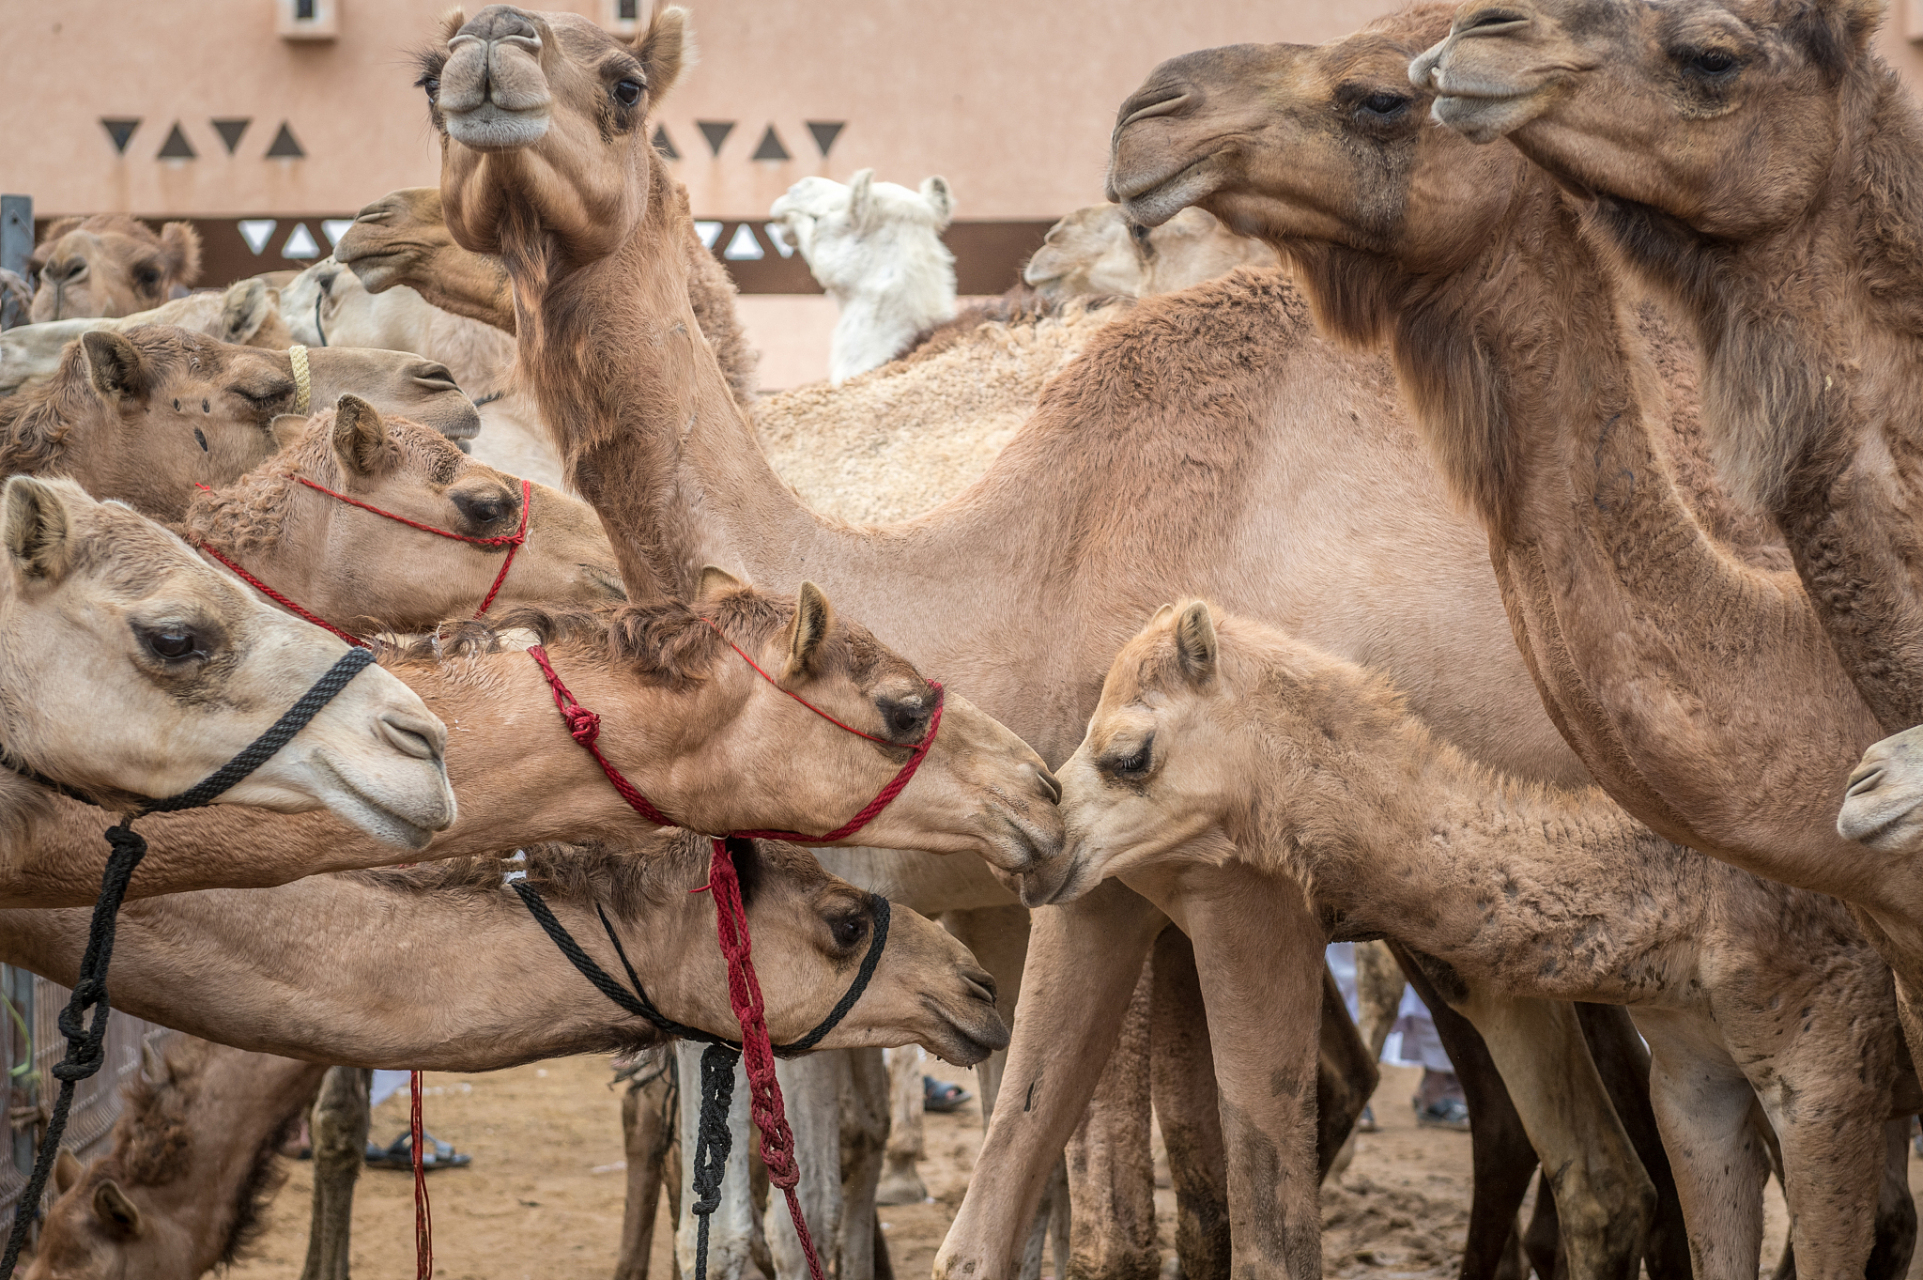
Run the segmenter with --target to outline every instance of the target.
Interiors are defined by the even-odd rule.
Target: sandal
[[[1444,1098],[1425,1107],[1420,1105],[1419,1100],[1412,1099],[1415,1105],[1418,1126],[1466,1132],[1470,1130],[1469,1112],[1465,1101],[1457,1098]]]
[[[403,1133],[390,1146],[383,1148],[373,1143],[367,1145],[364,1162],[370,1167],[410,1171],[413,1167],[411,1134]],[[423,1153],[422,1166],[424,1172],[440,1169],[465,1167],[471,1163],[472,1156],[456,1152],[452,1144],[434,1139],[431,1134],[425,1134],[426,1148]]]
[[[953,1113],[972,1100],[973,1095],[959,1085],[939,1081],[924,1075],[924,1111],[939,1113]]]

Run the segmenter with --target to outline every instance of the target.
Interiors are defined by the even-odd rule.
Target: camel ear
[[[743,588],[745,583],[717,565],[705,565],[701,572],[695,598],[699,601],[712,600],[724,594]]]
[[[811,582],[803,582],[799,590],[796,615],[789,633],[789,652],[785,673],[789,677],[813,673],[823,645],[834,623],[832,608],[820,588]]]
[[[165,223],[160,235],[163,259],[174,284],[191,285],[199,278],[202,254],[200,234],[190,223],[183,221]]]
[[[1162,623],[1164,619],[1171,617],[1175,611],[1175,606],[1171,603],[1163,603],[1156,611],[1149,621],[1148,626],[1152,627]]]
[[[952,194],[945,178],[938,175],[925,178],[920,187],[920,193],[935,215],[937,230],[945,230],[952,220],[953,212]]]
[[[277,297],[272,294],[263,280],[253,277],[239,282],[229,288],[223,297],[220,321],[222,341],[243,345],[256,334],[277,306]]]
[[[682,71],[693,64],[695,53],[689,12],[677,6],[670,6],[657,12],[647,31],[635,43],[635,51],[645,70],[650,109],[657,107],[676,82]]]
[[[1217,638],[1210,610],[1206,604],[1198,601],[1187,606],[1176,621],[1174,632],[1178,660],[1184,672],[1194,684],[1206,683],[1215,674],[1218,651]]]
[[[150,380],[150,373],[140,352],[126,337],[110,330],[92,330],[82,335],[83,350],[87,358],[92,385],[103,398],[144,395]]]
[[[873,168],[858,170],[852,177],[849,184],[849,217],[856,230],[867,229],[874,212],[873,190]]]
[[[304,415],[289,413],[277,415],[270,424],[269,431],[274,441],[277,450],[284,450],[296,442],[306,430],[310,419]]]
[[[344,394],[338,399],[332,438],[333,450],[350,473],[365,476],[378,476],[389,470],[397,459],[389,440],[385,424],[378,412],[365,401],[351,394]]]
[[[92,1202],[95,1213],[103,1225],[116,1234],[129,1238],[139,1235],[142,1225],[140,1211],[112,1179],[103,1182],[96,1188]]]
[[[442,44],[451,40],[466,24],[467,19],[463,8],[456,6],[446,11],[440,19]]]
[[[141,1078],[149,1084],[160,1085],[171,1081],[172,1073],[163,1057],[151,1043],[143,1042],[141,1050]]]
[[[84,1171],[83,1165],[70,1149],[62,1147],[57,1155],[52,1173],[56,1195],[63,1195],[78,1182]]]
[[[8,479],[0,494],[0,538],[22,572],[28,577],[58,581],[70,566],[72,537],[70,517],[59,493],[53,487],[33,477],[17,475]]]

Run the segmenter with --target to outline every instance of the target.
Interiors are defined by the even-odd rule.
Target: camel
[[[1141,297],[1179,290],[1217,278],[1239,266],[1276,267],[1280,262],[1274,249],[1255,238],[1234,234],[1206,211],[1190,207],[1156,228],[1130,223],[1118,204],[1105,203],[1082,208],[1057,221],[1023,269],[1023,281],[1051,301],[1106,295]]]
[[[214,774],[265,732],[347,653],[345,644],[256,601],[156,524],[117,504],[95,502],[71,481],[14,476],[0,490],[0,539],[7,555],[0,590],[0,739],[7,757],[7,842],[29,838],[56,786],[87,796],[111,812],[138,812],[142,801],[172,798]],[[214,801],[297,814],[321,809],[358,828],[397,859],[455,820],[455,801],[444,772],[445,727],[412,691],[386,671],[362,671],[286,746]],[[102,819],[89,822],[98,843]]]
[[[602,513],[626,579],[685,590],[709,562],[770,584],[816,574],[865,604],[894,641],[1000,710],[1049,758],[1064,759],[1078,738],[1108,660],[1154,601],[1199,588],[1391,672],[1442,731],[1485,762],[1536,778],[1583,779],[1528,691],[1483,565],[1487,540],[1450,509],[1397,417],[1387,368],[1317,341],[1305,306],[1280,277],[1241,273],[1181,295],[1149,300],[1104,330],[1049,386],[1033,419],[968,491],[917,520],[876,531],[820,518],[780,485],[695,328],[680,248],[686,234],[685,199],[647,146],[641,123],[678,72],[685,14],[666,9],[630,44],[577,19],[494,6],[471,23],[451,20],[423,66],[443,150],[442,214],[458,244],[503,258],[512,281],[521,369],[579,489]],[[1567,1013],[1515,1004],[1502,1009],[1505,1042],[1526,1058],[1592,1182],[1588,1199],[1610,1211],[1649,1193]],[[1034,941],[1060,964],[1118,979],[1123,1005],[1163,916],[1119,885],[1038,919]],[[1258,949],[1274,958],[1260,973],[1317,973],[1320,931],[1299,904],[1253,935],[1231,914],[1194,933],[1200,966],[1231,981]],[[600,130],[602,74],[641,92]],[[981,1238],[996,1250],[1027,1229],[1027,1211],[988,1223]],[[995,641],[980,646],[965,634],[984,622]]]
[[[1888,1121],[1923,1106],[1901,1042],[1889,973],[1837,901],[1768,881],[1675,846],[1636,823],[1593,788],[1573,793],[1517,784],[1476,766],[1428,732],[1387,682],[1281,632],[1193,601],[1165,607],[1118,653],[1085,740],[1061,772],[1074,877],[1065,893],[1112,875],[1181,877],[1184,865],[1234,859],[1298,879],[1335,936],[1390,935],[1436,961],[1430,976],[1446,989],[1463,977],[1521,997],[1629,1004],[1652,1048],[1652,1091],[1683,1199],[1698,1280],[1748,1280],[1758,1272],[1767,1157],[1748,1129],[1752,1098],[1761,1102],[1780,1144],[1798,1274],[1862,1276],[1871,1251]]]
[[[228,485],[277,451],[283,441],[304,430],[309,407],[332,404],[350,390],[382,411],[395,413],[461,440],[479,427],[474,408],[441,366],[404,353],[323,347],[303,353],[310,386],[305,407],[290,354],[229,345],[173,327],[143,326],[127,333],[89,332],[67,347],[55,378],[27,394],[0,400],[0,472],[69,475],[98,498],[123,500],[159,520],[179,521],[197,484]]]
[[[1923,211],[1913,187],[1922,176],[1923,119],[1908,89],[1870,46],[1883,7],[1827,0],[1805,11],[1763,2],[1576,6],[1532,3],[1464,6],[1447,40],[1420,58],[1410,72],[1437,85],[1437,116],[1477,140],[1506,135],[1525,156],[1596,199],[1585,223],[1611,261],[1678,303],[1705,353],[1705,413],[1735,485],[1779,524],[1831,644],[1885,734],[1923,722],[1923,587],[1910,542],[1917,485],[1902,462],[1920,443],[1910,407],[1923,388],[1915,326],[1923,285],[1908,244]],[[1907,904],[1887,926],[1922,951],[1918,904]]]
[[[123,316],[166,303],[175,287],[190,285],[198,278],[201,258],[200,237],[189,222],[167,222],[158,235],[144,223],[122,214],[102,214],[58,219],[49,226],[31,256],[31,265],[39,280],[29,316],[34,323],[89,317]]]
[[[837,303],[839,315],[831,340],[829,385],[837,386],[856,375],[884,365],[911,350],[920,334],[955,317],[956,284],[953,255],[939,238],[953,217],[953,198],[945,178],[926,177],[917,190],[874,180],[872,168],[857,171],[846,185],[814,174],[801,179],[770,206],[770,231],[800,251],[815,279]]]

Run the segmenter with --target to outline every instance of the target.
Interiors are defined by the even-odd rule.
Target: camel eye
[[[863,934],[864,921],[858,914],[841,918],[831,923],[830,927],[833,938],[837,946],[844,949],[851,949],[859,942]]]
[[[418,81],[419,87],[423,88],[430,102],[434,102],[440,87],[439,77],[429,76]]]
[[[632,107],[639,101],[644,87],[634,79],[622,79],[612,87],[612,96],[623,106]]]
[[[1153,733],[1127,754],[1111,754],[1101,761],[1104,771],[1118,777],[1138,777],[1147,773],[1151,767],[1153,756]],[[1127,752],[1127,747],[1119,749]]]
[[[1738,66],[1738,60],[1734,55],[1722,50],[1703,50],[1695,53],[1687,59],[1686,69],[1690,72],[1708,78],[1724,78]]]
[[[1378,91],[1371,94],[1360,103],[1360,108],[1365,115],[1375,117],[1381,120],[1388,120],[1396,118],[1403,114],[1412,100],[1407,96],[1385,91]]]
[[[138,636],[150,653],[165,662],[179,662],[189,658],[206,656],[206,647],[200,635],[188,626],[164,625],[159,627],[137,629]]]

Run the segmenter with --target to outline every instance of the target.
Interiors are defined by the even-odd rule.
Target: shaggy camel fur
[[[120,499],[161,520],[181,520],[196,485],[224,486],[257,466],[306,427],[306,409],[296,414],[299,392],[290,354],[230,345],[179,329],[147,325],[125,334],[93,331],[68,347],[55,378],[27,394],[0,400],[0,472],[69,475],[100,499]],[[312,406],[328,406],[349,391],[379,409],[426,425],[459,440],[479,426],[475,410],[442,367],[403,353],[338,348],[308,351]]]
[[[933,707],[929,687],[908,664],[835,612],[810,584],[795,604],[735,589],[719,590],[691,605],[666,603],[597,612],[523,609],[502,616],[503,628],[534,632],[579,703],[601,715],[598,746],[660,809],[699,831],[763,829],[823,831],[842,824],[898,773],[904,753],[849,734],[786,696],[790,689],[839,719],[896,745],[920,740]],[[461,728],[450,744],[448,776],[465,799],[459,818],[424,855],[443,859],[530,842],[621,839],[646,826],[612,788],[590,755],[573,743],[535,663],[481,623],[454,624],[383,661],[442,719]],[[958,695],[948,693],[940,731],[913,779],[863,831],[895,848],[982,855],[1006,874],[1051,883],[1059,868],[1055,784],[1033,751]],[[269,820],[228,810],[153,816],[142,825],[154,847],[130,891],[145,896],[211,885],[258,887],[316,871],[385,865],[406,855],[348,837],[336,823],[299,817]],[[0,850],[0,904],[27,907],[92,902],[100,864],[98,821],[68,801],[50,801],[34,824],[19,823]],[[783,682],[776,688],[729,647],[730,640]]]
[[[176,796],[217,771],[270,726],[347,652],[344,643],[256,600],[160,527],[120,505],[96,502],[70,481],[15,476],[0,491],[0,538],[7,559],[0,585],[0,738],[9,766],[5,825],[17,841],[42,813],[36,798],[55,794],[12,769],[28,770],[90,796],[110,811],[135,811],[140,800]],[[363,671],[283,749],[217,800],[295,814],[323,808],[378,840],[416,850],[455,819],[455,801],[444,772],[445,727],[409,689],[387,672]]]
[[[435,1069],[483,1070],[561,1054],[658,1043],[659,1035],[609,1002],[579,977],[502,884],[502,873],[524,868],[569,930],[610,972],[622,972],[593,912],[597,901],[608,908],[647,991],[670,1017],[733,1035],[707,898],[684,891],[705,880],[706,842],[674,831],[621,854],[537,849],[527,862],[484,859],[417,872],[331,877],[246,895],[265,928],[232,925],[242,918],[219,892],[146,902],[130,910],[126,943],[145,969],[190,967],[222,987],[210,1009],[180,999],[155,982],[116,996],[144,1013],[304,1057],[321,1057],[345,1043],[350,1059],[384,1064],[432,1058]],[[791,1039],[825,1012],[846,986],[848,970],[867,946],[868,898],[789,846],[762,844],[739,854],[774,1039]],[[972,1063],[1007,1040],[991,984],[958,941],[913,911],[896,904],[884,953],[870,986],[828,1044],[921,1042],[950,1060]],[[462,962],[472,1006],[444,1023],[460,1029],[451,1041],[430,1043],[419,1026],[450,1018],[444,1007],[425,1019],[420,993],[441,985],[421,968],[422,948],[397,946],[392,920],[405,917],[409,934],[461,949],[483,934],[491,945]],[[97,1163],[88,1183],[50,1214],[49,1241],[76,1234],[92,1246],[94,1264],[140,1256],[152,1242],[116,1240],[89,1221],[87,1195],[119,1153]],[[26,937],[0,946],[56,968],[71,964],[73,913],[41,913]],[[246,1016],[254,988],[299,990],[309,1017],[276,1018],[257,1031]],[[172,942],[173,930],[224,916],[201,957]],[[271,931],[277,922],[312,920],[299,936],[329,939],[282,952]],[[232,1243],[202,1218],[192,1252],[209,1257]],[[155,1205],[126,1188],[162,1227],[177,1227],[189,1211]],[[365,982],[393,993],[394,1007],[369,1020]],[[200,1270],[168,1269],[138,1273],[188,1280]],[[256,1073],[273,1074],[279,1063],[250,1055]],[[243,1160],[257,1149],[229,1143],[225,1155]],[[229,971],[250,974],[236,985],[223,981]],[[114,1273],[86,1267],[73,1278]]]
[[[123,333],[141,324],[173,325],[226,342],[283,351],[295,341],[281,317],[279,293],[259,277],[239,281],[223,292],[202,291],[120,319],[72,320],[16,327],[0,334],[0,396],[18,394],[26,385],[43,381],[57,373],[66,344],[88,332],[101,328]]]
[[[1143,297],[1187,288],[1219,277],[1239,266],[1278,267],[1276,250],[1257,239],[1232,233],[1206,211],[1190,207],[1156,228],[1130,222],[1119,204],[1105,203],[1080,209],[1057,221],[1023,269],[1023,281],[1047,299],[1058,302],[1077,297],[1113,295]]]
[[[171,222],[158,235],[145,224],[123,214],[62,218],[52,223],[32,253],[31,264],[39,279],[29,318],[35,323],[91,317],[123,316],[158,306],[168,300],[174,287],[192,285],[199,276],[201,253],[200,236],[188,222]]]
[[[919,335],[955,317],[956,284],[953,255],[939,238],[954,216],[952,196],[945,179],[931,175],[916,191],[888,182],[875,183],[872,169],[862,169],[846,185],[821,176],[803,177],[770,207],[770,230],[800,251],[815,279],[836,302],[840,314],[831,338],[830,385],[837,386],[853,376],[884,365],[911,350]]]
[[[1336,649],[1380,663],[1414,686],[1417,700],[1479,757],[1541,778],[1570,761],[1523,684],[1482,563],[1486,543],[1449,510],[1396,418],[1383,366],[1337,353],[1314,339],[1305,309],[1280,279],[1247,276],[1138,306],[1050,384],[1035,418],[969,491],[915,523],[869,531],[819,519],[778,483],[693,327],[678,247],[686,233],[683,199],[646,143],[641,106],[606,108],[597,77],[643,75],[656,101],[678,70],[684,15],[669,9],[630,47],[577,19],[492,7],[472,24],[451,23],[423,66],[444,148],[443,207],[451,234],[473,251],[501,253],[513,281],[522,369],[567,457],[571,476],[615,533],[625,578],[685,587],[706,562],[742,568],[764,581],[792,580],[804,563],[872,604],[905,646],[1001,708],[1055,759],[1071,750],[1112,652],[1154,601],[1203,584],[1270,617],[1315,628]],[[1505,1011],[1507,1043],[1526,1058],[1557,1050],[1570,1058],[1537,1069],[1547,1107],[1572,1107],[1570,1148],[1614,1158],[1620,1198],[1649,1193],[1621,1132],[1606,1103],[1570,1015],[1516,1004]],[[1120,886],[1038,923],[1057,963],[1122,979],[1123,1004],[1163,916]],[[1188,917],[1223,1000],[1239,974],[1315,974],[1318,930],[1298,903],[1254,932],[1230,910],[1238,885],[1224,885],[1221,918]],[[995,1249],[1027,1228],[1026,1210],[983,1231]],[[985,619],[996,640],[984,648],[968,636]],[[558,94],[541,68],[569,69]]]
[[[298,482],[304,479],[414,521],[474,538],[513,534],[522,524],[522,487],[518,479],[473,461],[435,431],[401,419],[385,420],[365,403],[346,395],[337,410],[324,410],[282,451],[229,487],[196,493],[183,520],[185,536],[197,547],[211,549],[318,616],[355,635],[430,631],[444,619],[474,615],[495,581],[508,547],[480,547],[405,529]],[[605,604],[622,598],[618,574],[596,515],[580,501],[537,485],[527,507],[526,538],[493,600],[492,613],[530,602],[565,608]]]
[[[1689,0],[1673,5],[1535,3],[1465,6],[1448,40],[1419,59],[1410,73],[1438,85],[1437,117],[1481,141],[1501,134],[1570,187],[1597,196],[1585,225],[1617,265],[1678,300],[1705,351],[1705,412],[1732,478],[1779,524],[1833,647],[1886,734],[1923,722],[1923,581],[1912,532],[1919,485],[1907,462],[1923,444],[1914,420],[1923,385],[1923,273],[1914,248],[1923,232],[1923,118],[1911,93],[1871,46],[1885,9],[1876,1]],[[1923,908],[1912,901],[1901,931],[1923,951]]]
[[[1885,1120],[1923,1105],[1901,1043],[1888,972],[1837,902],[1710,861],[1648,832],[1595,791],[1559,792],[1514,784],[1475,766],[1430,734],[1386,682],[1277,631],[1194,603],[1166,607],[1116,658],[1085,741],[1061,771],[1075,884],[1235,859],[1298,878],[1335,936],[1390,934],[1433,959],[1429,976],[1456,1002],[1468,995],[1461,978],[1526,997],[1627,1003],[1652,1046],[1652,1088],[1687,1216],[1699,1280],[1748,1280],[1758,1270],[1767,1157],[1748,1129],[1752,1097],[1761,1101],[1780,1143],[1799,1275],[1863,1275],[1882,1174]]]

